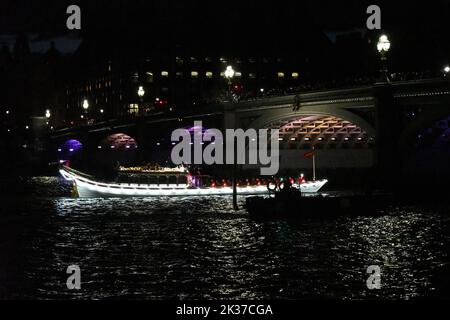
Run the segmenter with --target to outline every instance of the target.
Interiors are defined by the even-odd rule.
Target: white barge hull
[[[234,192],[232,187],[198,188],[190,187],[184,184],[163,184],[153,185],[139,184],[117,183],[108,183],[95,181],[91,178],[77,174],[74,170],[62,168],[59,173],[67,180],[73,181],[76,187],[79,197],[146,197],[169,196],[199,196],[230,195]],[[264,184],[259,186],[253,186],[237,187],[237,195],[262,195],[270,193]],[[318,192],[328,180],[321,180],[305,183],[300,185],[301,191],[307,193],[311,193]]]
[[[316,193],[329,181],[325,179],[322,180],[310,181],[300,184],[300,189],[302,193]],[[298,184],[294,184],[293,187],[298,188],[299,186]]]

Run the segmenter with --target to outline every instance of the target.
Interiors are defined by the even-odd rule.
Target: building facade
[[[96,66],[95,72],[84,78],[69,82],[66,87],[66,105],[67,113],[71,122],[75,123],[82,120],[87,116],[96,119],[122,117],[161,111],[176,111],[208,104],[213,105],[223,100],[230,89],[237,98],[255,97],[262,94],[268,94],[272,91],[283,90],[299,86],[307,76],[304,65],[304,61],[290,57],[248,55],[234,56],[207,54],[188,54],[180,52],[169,54],[158,52],[146,56],[133,63],[124,63],[118,60],[108,60]],[[225,69],[231,65],[235,72],[230,85],[225,76]],[[87,112],[82,108],[84,100],[88,100],[89,108]],[[138,96],[138,91],[141,86],[145,93],[142,98]]]

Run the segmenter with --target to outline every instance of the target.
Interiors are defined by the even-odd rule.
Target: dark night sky
[[[274,40],[273,44],[288,45],[297,44],[308,37],[323,32],[330,34],[359,28],[364,30],[367,17],[366,9],[369,4],[378,4],[382,10],[382,28],[387,31],[393,43],[393,49],[404,48],[403,56],[409,51],[420,57],[432,49],[443,62],[450,53],[448,41],[448,18],[450,14],[450,0],[410,1],[377,1],[355,0],[338,1],[324,0],[282,0],[272,1],[250,0],[208,1],[200,0],[85,0],[81,1],[65,0],[41,1],[19,0],[3,0],[1,4],[0,17],[0,44],[5,41],[5,35],[20,32],[39,33],[39,42],[60,37],[56,47],[63,51],[71,51],[75,44],[69,40],[79,36],[99,39],[105,37],[121,40],[136,38],[147,42],[159,35],[169,41],[183,41],[197,44],[201,48],[215,41],[227,41],[236,45],[245,45],[253,40],[257,44],[269,40]],[[82,29],[81,34],[66,29],[66,7],[71,4],[78,4],[82,10]]]
[[[3,0],[1,4],[0,17],[0,32],[12,32],[20,30],[54,32],[65,32],[66,7],[70,4],[79,4],[82,9],[85,26],[94,29],[101,29],[120,28],[131,25],[138,26],[151,24],[155,22],[169,22],[174,29],[177,24],[199,22],[203,25],[209,23],[227,25],[231,22],[235,25],[250,26],[255,23],[272,25],[287,20],[312,21],[326,29],[364,27],[366,17],[365,10],[369,4],[379,4],[382,9],[384,24],[392,26],[410,26],[432,23],[441,27],[445,27],[449,11],[449,0],[411,1],[375,1],[357,0],[335,1],[327,0],[287,1],[283,0],[273,1],[247,0],[210,1],[190,0],[103,0],[77,1],[55,0],[51,1],[9,0]]]

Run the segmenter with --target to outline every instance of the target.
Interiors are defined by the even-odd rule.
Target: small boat
[[[114,181],[106,181],[63,165],[58,172],[68,181],[72,182],[77,195],[80,197],[145,197],[168,196],[199,196],[222,195],[233,195],[233,188],[227,185],[217,186],[213,184],[208,186],[203,186],[196,183],[195,178],[190,175],[186,168],[182,167],[170,168],[146,168],[136,167],[130,168],[120,167],[118,178]],[[266,185],[247,185],[245,186],[236,186],[237,195],[268,195],[269,191]],[[300,185],[301,191],[307,193],[316,192],[328,181],[323,180],[308,182]]]
[[[393,199],[391,194],[369,194],[333,195],[321,194],[308,196],[302,195],[297,189],[293,188],[288,192],[276,192],[273,196],[269,197],[257,196],[247,197],[245,206],[250,215],[255,218],[292,218],[313,217],[326,216],[349,215],[372,215],[382,213],[384,208],[391,204]]]
[[[297,189],[301,189],[299,190],[303,193],[317,193],[328,181],[327,179],[323,179],[321,180],[309,181],[299,184],[293,184],[292,186]]]

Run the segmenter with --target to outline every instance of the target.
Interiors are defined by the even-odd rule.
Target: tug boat
[[[251,217],[257,219],[276,218],[288,218],[319,217],[330,216],[335,217],[341,215],[353,215],[357,216],[366,215],[379,215],[384,213],[385,208],[392,204],[394,200],[392,194],[383,193],[361,194],[337,194],[333,195],[327,194],[321,194],[310,196],[304,196],[293,187],[291,190],[286,192],[280,191],[276,191],[274,195],[268,197],[258,196],[251,196],[246,198],[245,206]]]
[[[227,185],[217,186],[213,184],[206,185],[199,182],[197,177],[191,175],[185,167],[177,167],[173,168],[159,167],[151,168],[133,167],[129,168],[123,167],[119,167],[117,179],[111,180],[105,180],[86,174],[62,164],[59,173],[68,181],[72,181],[75,192],[79,197],[147,197],[170,196],[196,196],[229,195],[233,195],[233,188]],[[236,186],[237,195],[265,195],[269,194],[268,186],[261,184],[256,185]],[[296,186],[303,192],[308,193],[318,192],[328,180],[321,180],[304,183]]]

